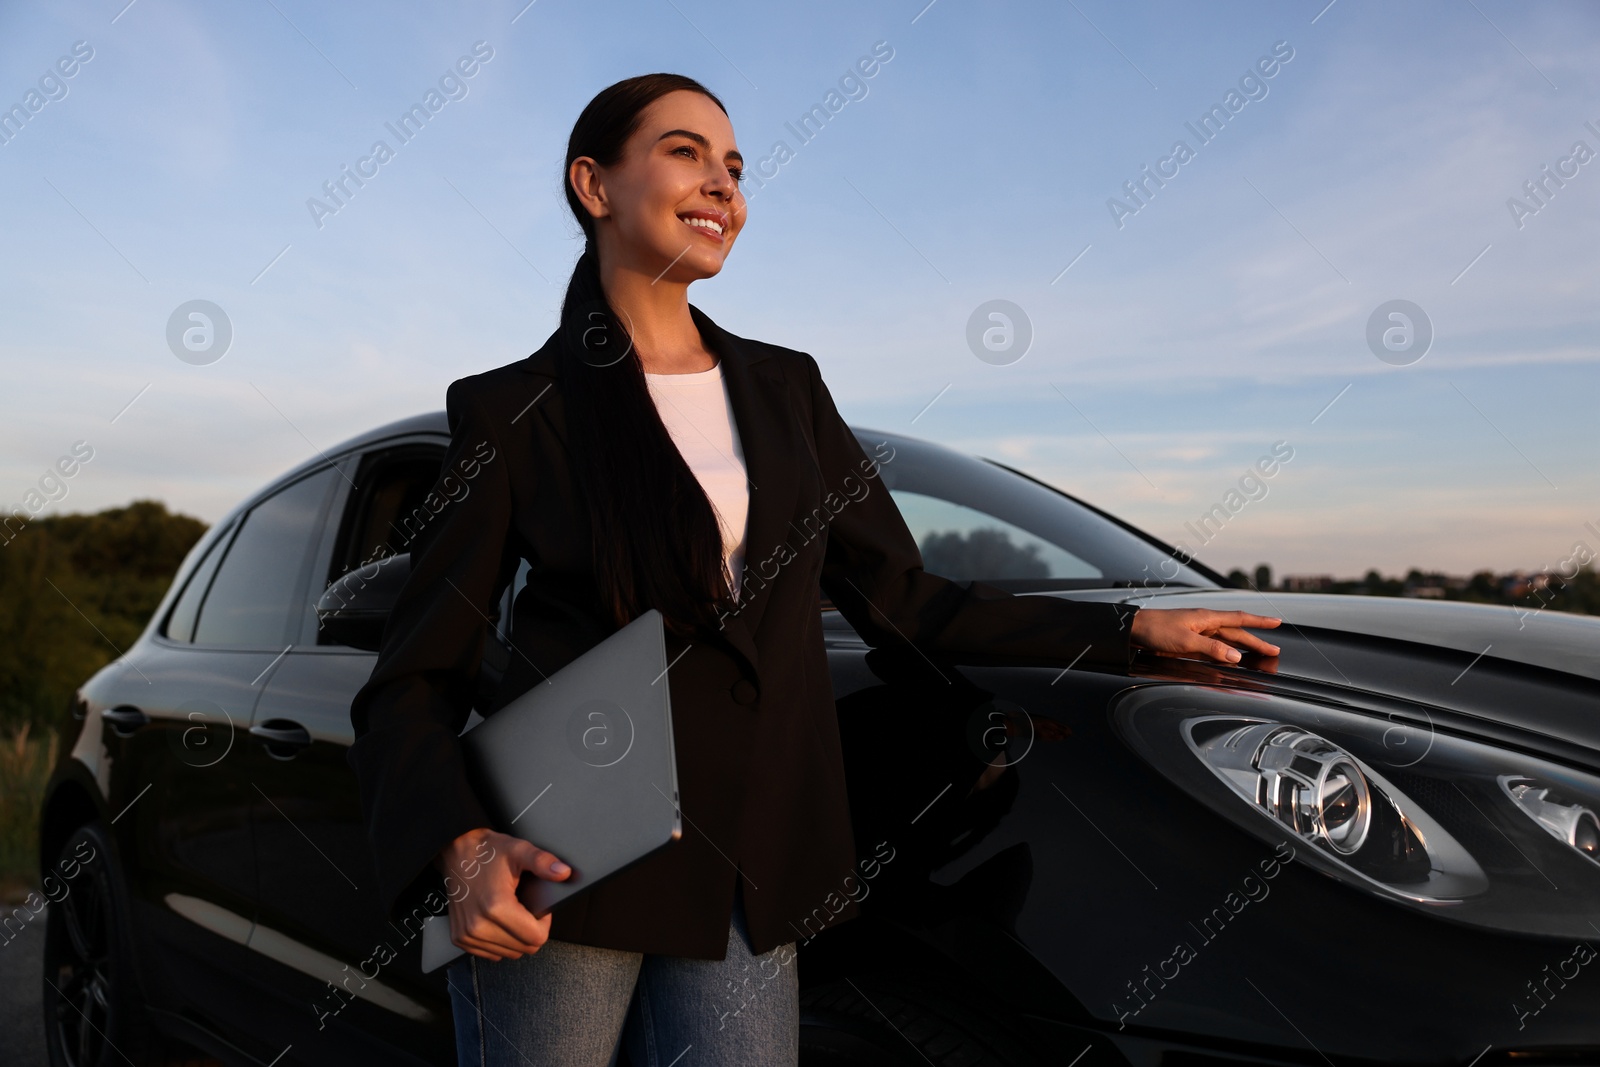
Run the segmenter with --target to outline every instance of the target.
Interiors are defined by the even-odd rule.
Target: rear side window
[[[194,569],[167,619],[163,634],[173,641],[188,642],[192,640],[199,607],[227,545],[234,531],[230,529],[220,533],[206,549],[206,554]]]
[[[258,504],[245,517],[203,599],[193,637],[195,644],[238,645],[279,648],[290,642],[300,631],[304,614],[311,610],[310,599],[305,594],[312,554],[320,534],[325,504],[337,473],[332,467],[299,480]]]

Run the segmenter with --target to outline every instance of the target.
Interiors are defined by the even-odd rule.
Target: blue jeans
[[[489,961],[467,954],[447,967],[460,1066],[614,1067],[624,1043],[633,1067],[792,1067],[798,1063],[799,993],[794,942],[757,957],[750,950],[741,890],[736,893],[726,958],[716,961],[599,948],[550,939],[537,952],[514,960]]]

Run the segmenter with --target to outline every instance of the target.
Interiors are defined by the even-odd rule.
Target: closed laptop
[[[547,881],[527,872],[519,885],[518,899],[540,918],[557,903],[642,860],[682,837],[663,623],[660,611],[650,609],[461,736],[470,778],[496,829],[522,838],[571,865],[572,873],[563,881]],[[429,918],[423,936],[423,970],[432,970],[462,953],[450,942],[448,916]]]

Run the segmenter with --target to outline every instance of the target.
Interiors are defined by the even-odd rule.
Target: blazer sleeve
[[[373,674],[352,700],[351,715],[355,739],[346,757],[358,776],[364,818],[384,908],[393,919],[407,915],[444,882],[431,863],[439,850],[462,833],[491,824],[465,773],[459,733],[471,711],[472,695],[487,636],[488,620],[515,571],[518,557],[509,544],[512,508],[508,463],[488,414],[461,380],[450,385],[446,400],[451,439],[441,476],[426,504],[432,515],[412,544],[411,570],[388,619]]]
[[[1138,608],[1128,605],[1079,602],[1051,596],[1017,595],[982,581],[957,582],[925,571],[916,542],[878,473],[880,462],[892,463],[892,458],[869,458],[836,408],[813,357],[805,354],[811,394],[814,437],[825,490],[849,497],[831,520],[821,577],[822,588],[863,640],[877,647],[910,644],[925,652],[957,652],[1026,657],[1047,665],[1081,663],[1125,668],[1131,664],[1130,622]],[[867,486],[865,494],[850,490],[851,480]]]

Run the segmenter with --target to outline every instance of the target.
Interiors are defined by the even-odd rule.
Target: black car
[[[869,452],[886,440],[894,455],[881,469],[933,572],[1033,594],[1281,614],[1281,656],[1225,666],[1143,655],[1124,673],[870,648],[823,602],[859,854],[861,917],[801,942],[805,1064],[1002,1064],[1600,1063],[1600,637],[1600,620],[1468,605],[1241,590],[1133,527],[1012,469],[895,435],[856,430]],[[375,429],[284,475],[221,519],[194,547],[141,639],[77,692],[81,731],[50,780],[39,843],[46,891],[45,1015],[54,1064],[138,1063],[173,1039],[234,1064],[453,1063],[453,1035],[444,973],[420,974],[417,931],[388,923],[379,906],[348,748],[350,699],[372,670],[378,633],[407,558],[367,563],[402,545],[408,518],[428,508],[449,433],[442,412]],[[504,633],[486,655],[477,690],[484,707],[505,664]]]

